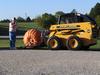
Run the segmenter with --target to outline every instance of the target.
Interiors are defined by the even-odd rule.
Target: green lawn
[[[19,22],[21,23],[17,23],[17,35],[24,35],[24,34],[28,29],[35,28],[40,30],[43,29],[43,28],[37,25],[33,22]],[[9,31],[8,33],[9,29],[9,23],[0,23],[0,36],[7,35],[8,35]]]
[[[0,48],[9,47],[9,40],[7,39],[0,39]],[[24,47],[23,40],[21,39],[17,39],[16,42],[16,47]]]
[[[95,49],[100,49],[100,40],[97,40],[97,44],[96,45],[89,47],[91,48],[95,48],[93,49],[97,48]]]
[[[9,47],[9,40],[7,39],[0,39],[0,48]],[[16,47],[24,47],[23,40],[21,39],[17,39],[16,42]],[[96,45],[89,47],[92,49],[100,49],[100,40],[98,40]]]

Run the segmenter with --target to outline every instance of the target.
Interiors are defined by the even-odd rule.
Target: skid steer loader
[[[66,13],[68,14],[61,15],[58,20],[58,24],[56,25],[51,25],[50,30],[50,32],[49,37],[47,41],[47,45],[49,49],[55,49],[64,48],[72,50],[88,49],[91,46],[96,44],[97,43],[95,39],[96,38],[98,37],[98,32],[99,30],[95,20],[87,15],[85,15],[78,13]]]

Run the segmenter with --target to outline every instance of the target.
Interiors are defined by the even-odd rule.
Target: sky
[[[87,13],[89,13],[91,8],[94,7],[97,2],[100,2],[100,0],[0,0],[0,19],[8,19],[6,18],[10,19],[11,18],[20,16],[26,18],[28,16],[32,17],[30,18],[35,18],[35,17],[40,15],[46,12],[48,13],[52,13],[53,14],[58,11],[64,11],[66,13],[70,12],[74,9],[75,9],[80,13],[84,13],[82,14]]]

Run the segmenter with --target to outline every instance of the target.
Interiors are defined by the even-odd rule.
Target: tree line
[[[29,17],[28,16],[25,20],[23,17],[20,17],[16,18],[16,21],[19,22],[31,22],[33,20]],[[5,22],[4,23],[6,22],[10,22],[10,19],[4,19],[0,21],[1,23]]]
[[[25,19],[21,17],[19,17],[17,18],[17,22],[33,22],[38,25],[44,28],[48,28],[51,26],[49,25],[56,24],[57,24],[57,18],[61,15],[65,14],[66,13],[62,11],[58,11],[54,14],[49,13],[45,13],[32,19],[29,17],[28,17]],[[100,24],[100,3],[98,3],[92,8],[91,8],[90,12],[86,15],[88,15],[94,18],[95,18],[96,21],[99,26]],[[8,22],[11,20],[7,19],[3,19],[5,20],[1,20],[0,22]],[[75,10],[74,11],[75,13]]]
[[[97,3],[91,10],[89,14],[91,17],[95,18],[96,21],[99,26],[100,24],[100,3]]]

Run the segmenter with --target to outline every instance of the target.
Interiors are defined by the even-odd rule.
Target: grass
[[[7,39],[0,39],[0,48],[9,47],[9,40]],[[24,47],[23,40],[21,39],[17,39],[16,42],[16,47]],[[96,45],[90,47],[90,49],[100,49],[100,40],[98,40]]]
[[[21,23],[17,23],[17,35],[24,35],[24,34],[28,29],[35,28],[40,30],[43,29],[43,28],[39,26],[32,22],[19,22]],[[8,35],[9,29],[9,23],[0,23],[0,36],[7,35]]]
[[[95,49],[100,49],[100,40],[97,40],[97,44],[93,46],[89,47],[94,49],[97,48]]]
[[[1,39],[0,42],[0,48],[4,48],[9,47],[9,40],[7,39]],[[16,47],[24,47],[23,40],[21,39],[17,39],[16,42]]]
[[[43,28],[39,26],[32,22],[20,22],[22,23],[17,23],[19,30],[24,30],[25,31],[32,28],[41,29]]]

